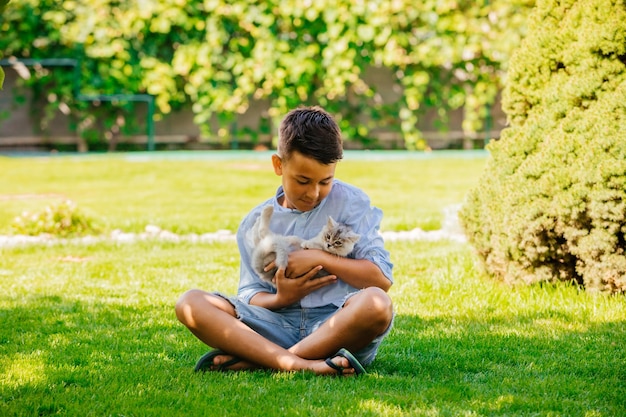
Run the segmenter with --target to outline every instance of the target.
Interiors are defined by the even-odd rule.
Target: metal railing
[[[147,148],[149,152],[155,150],[154,131],[154,121],[155,105],[154,96],[147,94],[81,94],[81,77],[80,64],[79,60],[70,58],[21,59],[12,58],[0,60],[0,66],[16,68],[20,66],[31,67],[39,66],[44,67],[69,67],[73,69],[74,73],[72,84],[72,94],[77,101],[92,102],[143,102],[147,103],[146,131],[147,139]]]

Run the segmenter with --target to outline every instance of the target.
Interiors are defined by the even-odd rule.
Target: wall
[[[43,132],[39,127],[37,112],[42,110],[42,103],[31,103],[30,95],[22,89],[16,88],[18,74],[10,68],[5,68],[6,76],[4,88],[0,93],[0,149],[52,149],[61,146],[80,148],[77,136],[70,128],[72,121],[64,114],[58,112]],[[205,149],[263,146],[271,146],[271,136],[266,134],[255,138],[244,135],[230,141],[223,141],[216,137],[202,138],[199,127],[194,124],[192,111],[187,108],[164,116],[162,120],[155,122],[155,141],[159,148]],[[429,147],[433,149],[482,147],[486,139],[498,139],[507,119],[501,109],[499,100],[492,107],[492,117],[490,129],[472,136],[464,134],[461,127],[463,116],[462,110],[458,110],[448,115],[449,123],[446,131],[438,131],[436,127],[437,113],[432,111],[420,119],[420,129],[423,133]],[[371,68],[364,76],[367,82],[376,85],[385,101],[396,99],[399,95],[399,87],[392,82],[392,77],[386,69]],[[257,101],[252,102],[247,112],[239,117],[236,123],[238,129],[248,128],[254,131],[258,130],[262,116],[267,116],[267,103]],[[372,134],[379,142],[373,146],[387,148],[403,148],[403,142],[399,133],[374,130]],[[147,142],[147,135],[139,134],[131,137],[115,138],[113,147],[123,143],[143,147]],[[136,103],[137,122],[143,125],[146,119],[147,107],[146,103]],[[14,94],[17,92],[26,96],[26,104],[18,106],[14,104]],[[349,149],[364,149],[367,145],[347,140],[345,146]],[[277,127],[270,126],[274,133]],[[67,70],[60,68],[54,71],[62,71]]]

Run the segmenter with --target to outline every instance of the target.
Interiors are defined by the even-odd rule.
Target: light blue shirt
[[[276,195],[253,209],[242,221],[237,232],[237,241],[241,258],[238,297],[244,302],[249,303],[252,297],[259,292],[276,293],[275,287],[261,280],[251,267],[252,245],[246,240],[246,233],[253,225],[266,205],[273,204],[274,211],[269,227],[274,233],[299,236],[304,239],[309,239],[315,236],[327,222],[329,214],[334,219],[349,226],[361,236],[349,258],[369,260],[379,267],[384,275],[393,283],[392,271],[393,265],[390,261],[389,253],[385,250],[383,240],[378,232],[382,218],[382,211],[370,205],[369,197],[361,190],[351,185],[335,179],[331,191],[323,201],[314,209],[306,212],[282,207],[277,203],[284,194],[282,186],[278,188]],[[300,302],[301,307],[312,308],[333,304],[340,307],[348,295],[359,290],[344,282],[340,279],[334,284],[328,285],[304,297]]]

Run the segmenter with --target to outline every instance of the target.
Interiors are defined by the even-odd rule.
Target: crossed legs
[[[191,290],[183,294],[176,305],[176,313],[178,318],[196,337],[209,346],[219,349],[235,357],[241,358],[242,362],[235,365],[231,369],[244,369],[256,367],[285,371],[308,370],[318,374],[333,374],[337,372],[324,362],[324,358],[331,356],[342,347],[354,352],[362,349],[388,328],[393,316],[391,300],[387,294],[379,288],[372,287],[361,291],[348,299],[343,308],[307,337],[287,350],[260,335],[237,319],[234,307],[226,300],[221,297],[199,290]],[[335,364],[344,368],[349,368],[349,361],[341,356],[332,359]],[[228,361],[228,357],[216,357],[215,365]],[[354,370],[347,369],[345,373],[350,373]]]

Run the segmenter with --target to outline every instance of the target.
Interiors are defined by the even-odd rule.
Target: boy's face
[[[331,190],[335,171],[336,163],[325,165],[312,158],[305,156],[298,152],[293,152],[288,160],[282,159],[277,155],[272,155],[272,162],[276,175],[282,176],[282,182],[284,193],[284,197],[280,204],[284,207],[298,210],[304,212],[312,210],[328,195]]]

